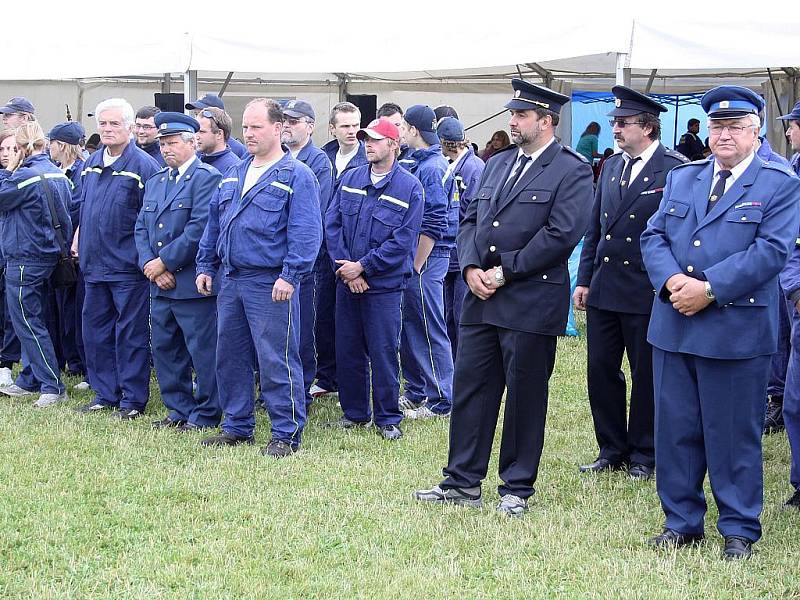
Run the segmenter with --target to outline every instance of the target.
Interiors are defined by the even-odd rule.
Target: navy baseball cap
[[[765,108],[765,102],[762,97],[755,92],[745,87],[729,85],[722,85],[714,88],[705,93],[701,99],[702,107],[710,119],[729,119],[740,118],[751,114],[756,115]]]
[[[437,134],[441,141],[461,142],[465,141],[465,130],[463,125],[457,118],[451,117],[445,117],[437,124]]]
[[[778,120],[795,120],[800,121],[800,102],[797,102],[794,106],[791,112],[788,114],[777,117]]]
[[[512,86],[514,90],[514,98],[505,104],[505,108],[513,110],[531,110],[537,108],[543,108],[558,114],[563,106],[571,99],[569,97],[549,89],[545,87],[533,84],[520,79],[512,79]]]
[[[424,141],[430,145],[439,144],[439,138],[436,133],[436,117],[433,109],[426,105],[413,105],[406,110],[403,119],[410,125],[416,127]]]
[[[623,117],[631,116],[642,113],[646,113],[657,115],[668,110],[663,105],[642,93],[622,85],[617,85],[612,88],[612,93],[615,97],[615,108],[608,113],[608,116]]]
[[[196,133],[200,128],[197,120],[191,116],[176,112],[160,112],[155,115],[154,119],[158,132],[156,136],[158,138],[185,132],[192,133]]]
[[[315,114],[312,105],[305,100],[298,99],[294,100],[290,100],[283,105],[283,114],[293,118],[299,118],[306,117],[314,121],[315,119]]]
[[[76,145],[80,144],[81,139],[85,137],[85,131],[81,123],[69,121],[55,125],[48,134],[48,138],[52,141],[54,140],[63,142],[67,144]]]
[[[437,123],[443,119],[447,117],[460,118],[457,112],[452,106],[446,105],[439,105],[433,109],[436,117]]]
[[[189,110],[197,110],[210,107],[215,107],[224,110],[225,108],[223,101],[218,95],[209,93],[191,103],[186,103],[185,108]]]
[[[35,110],[34,107],[30,101],[23,97],[13,97],[7,101],[7,102],[4,106],[0,107],[0,113],[4,114],[25,113],[34,114]]]

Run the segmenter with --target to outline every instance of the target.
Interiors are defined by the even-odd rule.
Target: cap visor
[[[291,110],[284,110],[282,114],[287,115],[293,118],[301,118],[305,117],[312,118],[305,114],[294,110],[289,109]]]
[[[364,128],[358,131],[356,136],[358,140],[363,140],[367,137],[377,140],[383,139],[386,137],[373,130]]]
[[[3,106],[4,107],[0,107],[0,113],[5,114],[11,114],[17,112],[16,110],[11,107]]]
[[[707,115],[709,119],[715,120],[728,119],[736,119],[746,117],[746,116],[756,114],[756,113],[747,111],[735,110],[723,110],[721,111],[716,111]]]
[[[611,116],[626,117],[635,115],[640,114],[645,111],[634,109],[618,107],[607,113],[607,116]]]
[[[185,108],[189,110],[195,110],[204,108],[208,108],[206,104],[199,101],[192,103],[187,103],[185,104]]]

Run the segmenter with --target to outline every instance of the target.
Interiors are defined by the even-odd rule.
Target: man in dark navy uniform
[[[583,247],[573,300],[576,308],[587,312],[588,393],[599,451],[599,457],[590,464],[581,466],[582,473],[626,469],[632,478],[649,478],[653,474],[655,463],[653,436],[652,352],[646,338],[653,297],[653,290],[642,263],[639,239],[650,216],[658,209],[668,170],[686,161],[683,156],[664,147],[659,141],[661,129],[658,115],[667,109],[645,95],[624,86],[614,86],[615,107],[609,114],[615,140],[621,149],[604,163],[596,191],[592,216]],[[627,413],[627,388],[624,374],[621,369],[623,353],[627,354],[632,376],[629,419]]]
[[[702,159],[705,145],[701,138],[699,137],[700,123],[699,119],[691,118],[687,124],[687,132],[681,135],[678,145],[676,145],[675,150],[690,160]]]
[[[448,462],[441,485],[414,493],[418,501],[449,502],[471,506],[481,506],[481,482],[485,478],[503,393],[507,388],[499,467],[501,481],[498,511],[509,516],[521,516],[533,491],[543,446],[549,378],[554,367],[557,336],[565,330],[569,305],[568,257],[585,232],[592,203],[593,172],[584,158],[554,140],[561,107],[570,99],[549,89],[514,79],[515,96],[506,106],[511,111],[510,130],[515,146],[493,155],[486,165],[477,194],[461,224],[457,240],[460,267],[471,292],[464,300],[459,333],[459,349],[456,361]]]
[[[653,346],[657,488],[665,516],[664,531],[648,542],[655,547],[677,547],[695,543],[703,538],[706,503],[702,487],[707,472],[719,512],[717,527],[725,539],[723,558],[748,558],[761,534],[760,515],[763,503],[762,434],[765,396],[771,355],[776,351],[778,287],[777,276],[786,263],[798,233],[800,181],[786,167],[762,160],[755,153],[763,99],[747,88],[723,85],[707,92],[700,101],[708,116],[711,158],[676,167],[669,173],[661,204],[641,238],[642,255],[656,294],[647,339]]]

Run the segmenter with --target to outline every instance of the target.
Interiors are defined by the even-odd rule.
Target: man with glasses
[[[23,97],[12,97],[5,105],[0,107],[0,113],[2,116],[3,125],[5,129],[15,129],[25,122],[36,120],[35,113],[35,108],[29,100]]]
[[[223,174],[231,167],[237,165],[241,160],[231,149],[228,144],[232,127],[232,119],[221,108],[211,107],[198,111],[196,117],[200,127],[196,135],[198,155],[201,161],[214,167]]]
[[[137,146],[149,155],[163,168],[166,164],[162,156],[160,149],[159,141],[157,137],[158,130],[155,123],[155,115],[161,112],[159,108],[152,106],[143,106],[136,112],[134,126],[134,134]]]
[[[576,309],[587,311],[588,394],[599,451],[596,461],[579,467],[581,472],[606,472],[626,469],[633,479],[649,479],[654,472],[652,362],[652,352],[646,338],[653,297],[652,287],[643,268],[639,239],[649,218],[658,209],[668,172],[674,167],[686,162],[683,156],[664,147],[659,141],[661,130],[659,114],[667,109],[647,96],[625,86],[614,86],[615,108],[609,113],[614,138],[621,151],[613,155],[604,163],[596,190],[593,212],[584,242],[573,300]],[[623,354],[627,354],[631,370],[630,415],[627,409],[627,386],[622,367]]]
[[[656,454],[658,458],[657,489],[666,518],[663,532],[648,541],[652,546],[673,548],[697,543],[703,538],[706,504],[702,486],[707,471],[719,512],[717,527],[725,539],[723,558],[749,558],[753,543],[761,537],[760,515],[763,503],[762,435],[764,404],[771,355],[776,351],[778,287],[777,275],[786,263],[798,233],[800,181],[786,168],[755,156],[763,99],[751,90],[737,86],[721,86],[708,91],[700,101],[708,116],[709,144],[713,155],[707,160],[675,167],[667,178],[662,201],[640,240],[644,262],[656,294],[647,338],[653,347]]]

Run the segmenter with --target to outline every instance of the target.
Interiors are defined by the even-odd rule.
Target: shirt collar
[[[196,156],[194,155],[179,167],[178,168],[178,179],[182,178],[194,162],[196,160]]]
[[[730,169],[731,173],[729,180],[732,182],[739,178],[749,166],[754,158],[755,153],[751,152],[748,156],[735,166]],[[719,171],[722,170],[718,162],[714,159],[714,168],[713,177],[716,178]]]
[[[544,152],[549,146],[555,142],[555,137],[552,137],[548,143],[541,148],[534,152],[530,155],[531,163],[535,162]],[[521,156],[525,154],[520,147],[518,150],[517,162]]]
[[[639,156],[642,165],[646,164],[652,157],[657,149],[659,144],[659,140],[654,140]],[[623,152],[623,157],[626,163],[633,158],[627,152]]]

